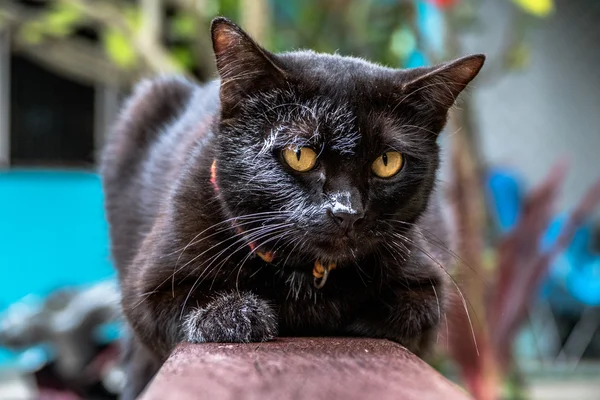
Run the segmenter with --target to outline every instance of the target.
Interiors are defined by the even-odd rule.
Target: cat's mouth
[[[315,240],[312,244],[313,250],[317,258],[328,260],[340,263],[342,262],[354,260],[360,252],[360,247],[357,239],[346,235],[337,235],[331,237],[326,240]]]
[[[300,267],[304,269],[309,265],[316,261],[327,263],[344,264],[352,262],[369,251],[372,246],[372,241],[368,237],[364,237],[354,234],[350,235],[346,233],[342,234],[332,234],[328,235],[314,234],[309,238],[305,237],[300,246],[287,245],[283,245],[272,247],[268,246],[262,246],[257,243],[249,243],[250,249],[266,262],[270,263],[276,260],[282,260],[291,267]]]

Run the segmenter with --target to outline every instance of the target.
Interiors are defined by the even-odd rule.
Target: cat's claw
[[[242,343],[267,341],[273,339],[277,334],[277,318],[272,308],[266,301],[251,293],[234,293],[220,295],[204,307],[192,310],[186,317],[182,326],[185,341],[193,343],[212,342],[227,342]]]

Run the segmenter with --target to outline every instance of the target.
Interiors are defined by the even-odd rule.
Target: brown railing
[[[220,344],[216,343],[196,345],[184,344],[176,349],[142,396],[143,400],[233,399],[237,400],[290,399],[337,399],[350,400],[355,399],[458,400],[465,400],[471,398],[418,358],[397,344],[384,340],[335,338],[284,338],[273,342],[245,344]]]

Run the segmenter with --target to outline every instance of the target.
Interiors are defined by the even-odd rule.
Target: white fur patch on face
[[[351,197],[350,192],[344,191],[342,192],[336,192],[330,195],[331,203],[331,211],[335,213],[340,213],[338,212],[353,214],[357,212],[351,206]]]
[[[313,147],[316,152],[321,144],[325,144],[332,150],[344,155],[353,155],[360,139],[360,135],[354,126],[356,117],[347,104],[337,104],[328,98],[318,97],[307,100],[300,99],[293,91],[272,91],[266,95],[248,99],[247,103],[258,109],[267,109],[262,113],[272,127],[264,141],[259,154],[265,154],[273,149],[282,131],[287,131],[287,136],[284,145],[292,145]],[[330,133],[324,138],[321,131],[323,127],[327,127]]]

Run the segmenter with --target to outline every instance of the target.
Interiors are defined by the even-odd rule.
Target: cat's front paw
[[[190,343],[213,342],[236,342],[241,343],[266,341],[274,338],[277,334],[277,318],[272,308],[266,301],[251,293],[238,293],[222,294],[202,308],[194,309],[187,315],[183,324],[184,339]]]

